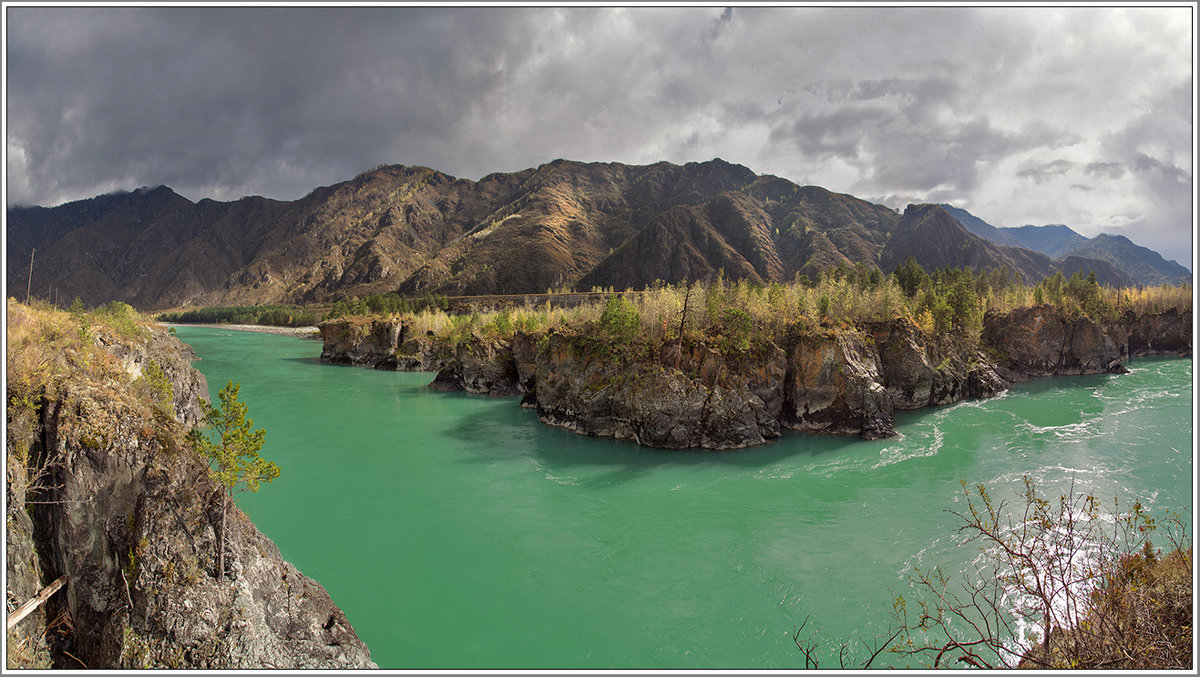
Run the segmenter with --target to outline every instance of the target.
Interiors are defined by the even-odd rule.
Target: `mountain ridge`
[[[719,159],[680,165],[665,162],[643,165],[557,160],[520,171],[491,173],[476,181],[458,178],[425,166],[383,165],[290,202],[250,195],[228,203],[208,199],[192,202],[165,186],[99,196],[54,207],[20,207],[7,209],[7,283],[14,289],[25,285],[31,249],[37,250],[32,273],[32,294],[97,305],[118,298],[144,310],[191,306],[325,303],[345,297],[388,292],[457,295],[543,292],[548,288],[633,287],[706,278],[722,268],[730,278],[744,277],[764,283],[789,281],[833,266],[862,264],[889,272],[909,254],[929,270],[940,266],[1006,267],[1031,281],[1068,268],[1034,251],[996,245],[964,228],[937,205],[924,205],[909,218],[888,207],[815,186],[804,186]],[[1109,261],[1086,261],[1104,284],[1130,284],[1132,279]],[[939,248],[921,239],[937,231]]]

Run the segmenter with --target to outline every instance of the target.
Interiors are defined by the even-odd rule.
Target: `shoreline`
[[[321,334],[317,326],[290,327],[261,325],[205,323],[172,323],[158,322],[163,327],[179,326],[228,329],[261,333],[265,333],[311,339],[319,339]]]

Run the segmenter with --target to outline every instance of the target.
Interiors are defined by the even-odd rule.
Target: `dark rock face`
[[[273,668],[372,668],[369,651],[321,585],[298,572],[240,510],[232,507],[228,520],[227,576],[220,581],[215,577],[221,490],[209,476],[207,464],[182,441],[198,407],[197,397],[208,397],[202,376],[172,379],[174,402],[170,413],[149,406],[126,386],[80,377],[38,408],[26,435],[8,444],[28,444],[29,466],[48,468],[49,479],[25,512],[29,524],[9,532],[9,576],[27,579],[34,545],[41,582],[26,581],[10,591],[21,595],[65,573],[69,583],[44,606],[44,619],[66,614],[75,628],[68,651],[93,669],[200,668],[213,670]],[[127,370],[156,361],[167,374],[180,374],[187,365],[186,350],[163,330],[141,344],[108,337],[99,339]]]
[[[437,371],[445,365],[449,358],[442,346],[430,336],[416,336],[396,318],[339,318],[320,323],[319,328],[323,341],[321,360],[335,364],[346,364],[385,370],[416,371]]]
[[[397,369],[396,353],[401,344],[404,328],[398,319],[379,319],[372,321],[363,321],[357,318],[332,320],[322,323],[319,327],[324,343],[321,359],[337,364],[346,364],[382,369]]]
[[[1160,354],[1191,355],[1192,348],[1193,314],[1172,309],[1160,313],[1136,315],[1131,311],[1127,311],[1116,321],[1107,324],[1106,330],[1116,341],[1124,359]]]
[[[536,404],[537,365],[539,346],[539,337],[528,333],[518,332],[514,337],[511,346],[512,353],[518,381],[518,391],[525,394],[521,405],[531,407]]]
[[[896,409],[912,409],[953,403],[966,398],[980,398],[991,397],[1007,388],[1010,383],[996,372],[996,367],[983,352],[965,349],[948,339],[939,340],[935,337],[926,337],[910,320],[900,319],[872,326],[871,331],[879,350],[882,381]]]
[[[864,439],[877,439],[895,434],[893,426],[893,403],[881,381],[878,353],[872,340],[856,331],[839,331],[832,337],[801,337],[789,354],[789,372],[784,395],[783,425],[794,430],[840,434],[858,434]]]
[[[1067,319],[1049,305],[1015,310],[1004,316],[989,315],[985,320],[982,338],[983,343],[997,349],[1003,356],[1007,367],[1027,376],[1043,376],[1059,374],[1123,373],[1122,352],[1101,327],[1087,318]]]
[[[742,369],[730,367],[712,350],[700,345],[679,356],[680,369],[666,368],[663,361],[643,361],[624,356],[608,356],[594,349],[579,337],[552,332],[537,359],[537,409],[540,420],[584,434],[630,440],[645,446],[665,448],[689,448],[730,449],[756,445],[779,434],[777,419],[782,400],[778,395],[785,370],[784,353],[774,345],[766,347],[760,367]]]
[[[934,366],[930,363],[924,338],[914,324],[903,319],[873,328],[873,337],[876,343],[881,364],[880,375],[895,409],[909,410],[928,406],[933,402]]]
[[[992,397],[1006,390],[1011,383],[1000,374],[997,365],[993,364],[982,351],[976,351],[973,360],[966,373],[966,397],[980,399]]]
[[[453,357],[439,372],[429,387],[436,390],[460,390],[476,394],[486,394],[499,397],[522,393],[519,374],[511,345],[502,342],[475,337],[473,341],[458,346]]]

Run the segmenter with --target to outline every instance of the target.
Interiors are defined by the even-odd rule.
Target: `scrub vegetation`
[[[873,652],[859,667],[866,668],[885,654],[905,665],[914,661],[927,668],[1114,669],[1190,669],[1192,665],[1192,543],[1181,516],[1171,513],[1157,520],[1143,504],[1105,506],[1095,495],[1070,492],[1046,498],[1027,475],[1018,502],[995,501],[983,485],[963,486],[964,511],[953,513],[961,519],[959,547],[978,547],[981,553],[978,570],[955,577],[940,570],[917,570],[910,580],[912,592],[894,598],[893,623],[888,636],[867,647]],[[818,668],[828,653],[813,634],[805,635],[803,624],[792,635],[809,668]],[[842,644],[835,653],[840,666],[847,669],[852,645]]]
[[[416,335],[431,332],[459,344],[473,335],[506,340],[516,332],[532,333],[556,329],[599,327],[619,345],[639,341],[652,345],[713,339],[738,348],[763,339],[779,342],[788,333],[907,318],[928,334],[948,334],[973,342],[978,340],[985,315],[1044,304],[1056,306],[1068,319],[1085,316],[1097,321],[1114,321],[1127,311],[1140,314],[1176,309],[1191,311],[1191,285],[1118,289],[1098,284],[1094,276],[1056,274],[1030,286],[1001,268],[976,273],[969,268],[948,268],[928,273],[911,258],[888,276],[873,268],[840,266],[828,269],[813,280],[801,275],[794,283],[762,285],[748,280],[729,281],[719,272],[713,280],[683,284],[656,284],[642,291],[592,289],[608,296],[567,307],[554,303],[554,294],[539,297],[543,302],[503,308],[478,307],[467,313],[452,314],[434,302],[412,308],[361,314],[401,316]]]
[[[264,443],[265,429],[253,430],[253,420],[247,417],[247,405],[239,400],[240,384],[230,380],[218,395],[220,407],[201,399],[200,404],[204,414],[204,420],[215,434],[215,441],[194,428],[188,435],[188,440],[196,451],[211,463],[210,474],[225,490],[221,502],[221,524],[219,532],[218,579],[224,579],[227,552],[226,539],[227,517],[235,493],[245,490],[257,493],[260,483],[269,483],[279,476],[280,470],[277,465],[260,457],[258,453]]]

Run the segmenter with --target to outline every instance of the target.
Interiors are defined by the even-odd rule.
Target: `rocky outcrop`
[[[199,398],[208,399],[208,387],[205,377],[190,364],[199,359],[192,347],[177,340],[169,330],[161,331],[156,328],[139,342],[131,343],[118,337],[102,333],[95,337],[95,342],[118,360],[132,381],[144,377],[153,365],[161,369],[172,389],[171,398],[176,420],[186,425],[195,427],[203,420],[203,412],[198,403]]]
[[[439,371],[433,382],[428,385],[432,389],[449,391],[460,390],[475,394],[486,394],[499,397],[519,394],[522,390],[519,375],[510,342],[474,337],[470,342],[459,344],[455,349],[454,354]]]
[[[1096,323],[1085,317],[1068,318],[1051,306],[1045,305],[1035,307],[1018,309],[1004,315],[991,315],[986,318],[981,339],[984,344],[993,348],[1002,360],[1002,366],[1025,376],[1043,376],[1064,374],[1125,373],[1125,369],[1121,362],[1122,352],[1112,338]]]
[[[601,340],[587,329],[553,331],[546,335],[518,333],[510,341],[473,336],[445,357],[413,358],[413,365],[441,364],[432,388],[502,396],[523,394],[522,406],[536,408],[540,421],[589,435],[614,437],[653,447],[729,449],[758,445],[784,429],[876,439],[894,434],[894,411],[949,404],[969,398],[988,398],[1032,377],[1059,374],[1122,373],[1130,356],[1164,353],[1191,355],[1191,313],[1172,312],[1137,316],[1131,313],[1103,326],[1085,317],[1069,318],[1050,305],[987,316],[978,344],[960,335],[930,335],[905,318],[863,326],[799,330],[779,345],[767,341],[750,353],[725,354],[712,345],[618,348]],[[340,329],[326,343],[325,360],[371,363],[372,359],[350,356],[392,352],[394,330],[364,325],[356,342],[339,338],[347,332]],[[437,349],[425,348],[425,355],[437,355]],[[408,368],[396,361],[386,368]],[[440,345],[430,337],[427,346]]]
[[[882,381],[895,409],[908,410],[954,403],[966,398],[984,398],[993,396],[1007,388],[1009,383],[997,373],[996,367],[982,351],[966,349],[951,339],[927,336],[911,321],[901,318],[891,322],[872,325],[870,330],[879,350]]]
[[[794,430],[840,434],[857,434],[866,439],[876,439],[896,434],[893,427],[893,403],[881,381],[879,356],[873,339],[855,330],[846,330],[827,335],[806,335],[799,338],[790,352],[784,396],[783,425]]]
[[[765,439],[778,436],[786,358],[781,348],[765,345],[754,359],[732,362],[708,346],[698,345],[671,355],[672,346],[664,346],[658,360],[644,360],[629,351],[612,351],[582,335],[551,332],[536,357],[536,407],[540,421],[589,435],[612,437],[658,448],[686,448],[731,449],[762,444]]]
[[[1193,321],[1192,313],[1172,309],[1161,312],[1137,314],[1132,311],[1125,311],[1117,321],[1106,323],[1105,330],[1115,341],[1123,359],[1130,359],[1142,356],[1165,354],[1190,356],[1192,349]]]
[[[396,355],[402,340],[403,326],[399,320],[382,318],[344,318],[320,323],[319,328],[323,341],[322,361],[383,369],[395,369],[397,362]]]
[[[328,320],[317,326],[324,344],[320,360],[336,364],[345,364],[385,370],[418,371],[436,371],[442,368],[452,356],[449,350],[431,335],[417,336],[398,319],[350,317]]]
[[[160,327],[143,340],[103,334],[95,339],[119,368],[70,373],[59,388],[27,407],[9,408],[9,596],[24,601],[43,584],[66,574],[69,583],[29,619],[23,633],[45,627],[49,620],[70,631],[53,634],[50,648],[59,667],[119,669],[167,668],[238,669],[283,668],[349,669],[374,667],[368,649],[323,588],[282,559],[276,546],[234,507],[228,519],[226,578],[215,577],[221,490],[210,478],[207,463],[192,451],[184,436],[199,411],[197,398],[209,396],[203,379],[187,362],[191,352]],[[171,402],[147,398],[145,382],[153,361],[171,381]]]

